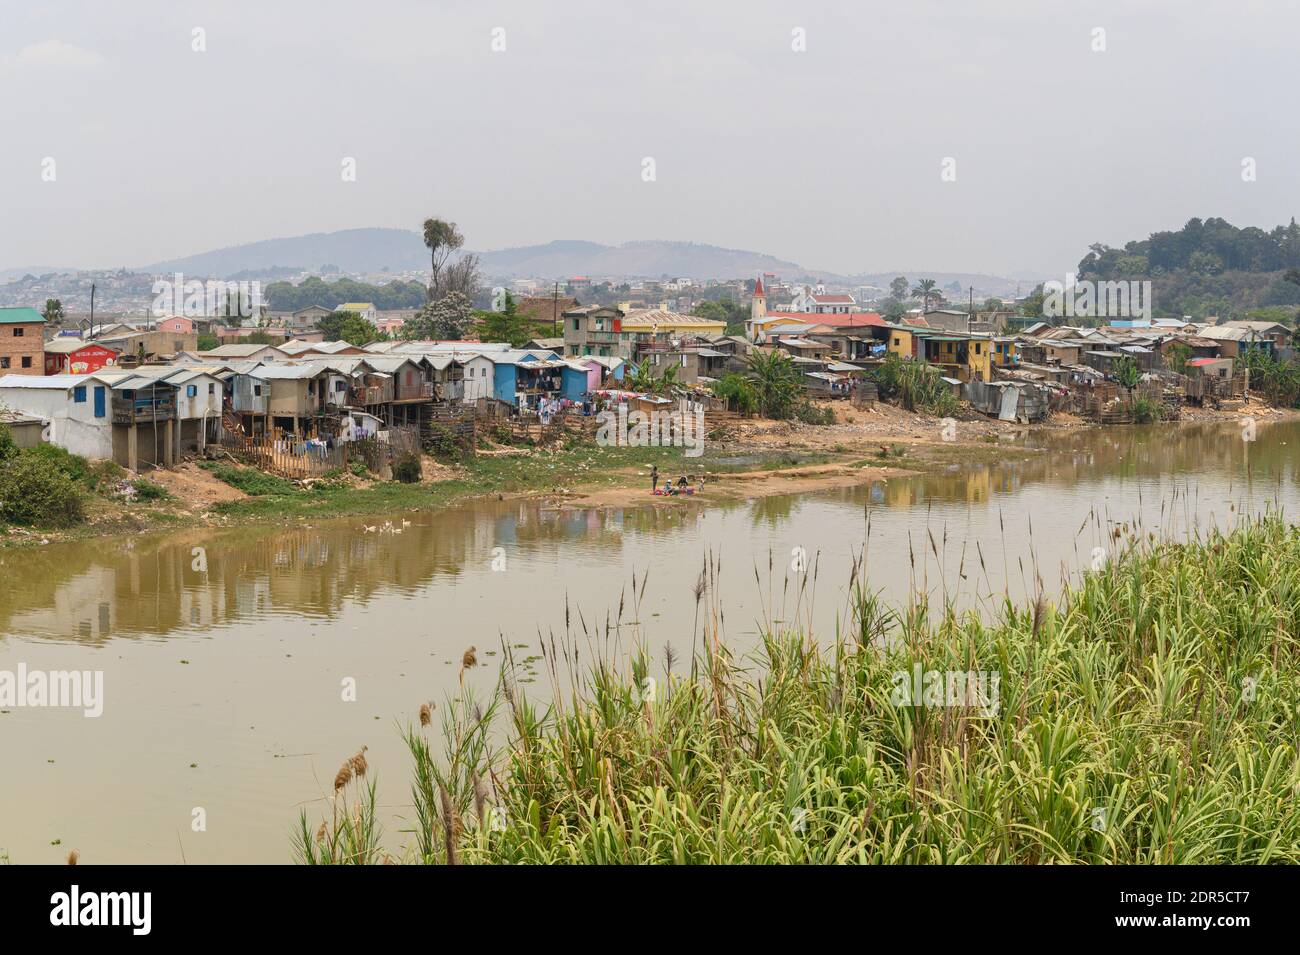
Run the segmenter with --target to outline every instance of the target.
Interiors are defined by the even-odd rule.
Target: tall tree
[[[478,257],[471,253],[463,256],[447,265],[440,277],[439,288],[439,298],[453,292],[459,292],[473,303],[481,289],[481,282]]]
[[[330,314],[319,319],[316,323],[317,329],[321,331],[325,341],[332,341],[343,340],[343,329],[346,323],[352,320],[362,320],[362,316],[358,313],[353,311],[335,311]]]
[[[906,299],[908,294],[909,284],[906,276],[899,276],[890,281],[890,295],[897,301],[901,302]]]
[[[441,295],[440,274],[449,257],[463,246],[464,238],[454,223],[436,218],[428,218],[423,225],[423,240],[431,255],[431,282],[429,288],[429,302],[435,302]]]
[[[65,315],[64,309],[60,300],[53,298],[46,301],[42,314],[46,321],[52,324],[61,325],[64,319]]]
[[[403,326],[403,336],[408,339],[437,340],[459,340],[464,338],[473,325],[473,314],[470,301],[461,292],[449,292],[438,301],[428,304],[412,319]]]
[[[506,290],[502,311],[483,312],[479,314],[479,334],[484,341],[495,342],[507,342],[513,347],[520,347],[533,337],[530,324],[524,316],[518,313],[514,297]]]
[[[929,310],[931,297],[937,294],[936,290],[937,284],[935,280],[931,279],[925,279],[918,281],[917,285],[913,288],[911,294],[922,298],[922,309],[923,313]]]
[[[356,313],[348,313],[342,324],[338,335],[338,339],[359,347],[372,342],[380,340],[384,337],[378,330],[376,326]]]

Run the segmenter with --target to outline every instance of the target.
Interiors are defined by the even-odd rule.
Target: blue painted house
[[[525,407],[534,407],[540,398],[555,398],[563,391],[562,372],[567,366],[554,352],[539,350],[509,350],[486,355],[493,362],[493,395],[496,399],[519,407],[521,395]]]

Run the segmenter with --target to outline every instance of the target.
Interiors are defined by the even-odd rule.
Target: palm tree
[[[47,299],[42,314],[46,321],[51,324],[57,325],[61,325],[65,317],[64,309],[60,300],[51,298]]]
[[[435,218],[425,219],[423,226],[423,240],[431,255],[431,281],[428,293],[428,301],[435,301],[439,296],[439,274],[451,254],[462,247],[464,240],[455,223],[449,222]]]
[[[922,300],[922,314],[928,311],[931,297],[936,293],[937,283],[934,279],[924,279],[918,281],[917,285],[912,289],[911,294],[914,296],[919,296]]]
[[[752,384],[760,412],[769,418],[781,418],[787,415],[800,390],[801,380],[798,371],[790,357],[783,352],[776,350],[767,351],[755,350],[747,357],[747,376]]]

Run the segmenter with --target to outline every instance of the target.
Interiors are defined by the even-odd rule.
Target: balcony
[[[392,400],[390,390],[379,386],[354,386],[349,391],[349,405],[362,407],[387,403]]]
[[[175,394],[158,394],[130,397],[114,395],[111,403],[113,423],[127,425],[160,421],[175,418],[176,412]]]

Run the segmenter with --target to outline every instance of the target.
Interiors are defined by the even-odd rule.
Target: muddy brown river
[[[680,660],[690,653],[696,606],[693,592],[706,553],[721,562],[718,592],[732,646],[751,646],[760,619],[810,618],[827,638],[843,615],[854,557],[863,558],[869,585],[896,603],[923,590],[973,608],[1032,591],[1036,578],[1050,591],[1106,552],[1117,524],[1178,538],[1192,529],[1227,528],[1268,508],[1297,513],[1300,423],[1260,424],[1252,442],[1237,424],[1076,431],[1015,438],[1050,450],[1039,456],[809,494],[720,503],[700,499],[618,508],[558,507],[535,501],[485,501],[434,513],[138,536],[0,552],[0,671],[102,671],[102,715],[88,718],[81,709],[10,705],[0,711],[0,856],[18,864],[60,862],[75,848],[83,863],[290,862],[290,834],[301,806],[318,817],[340,761],[364,745],[378,787],[386,844],[396,853],[405,845],[409,761],[397,727],[415,718],[420,703],[456,694],[462,652],[473,644],[481,664],[464,677],[480,696],[491,693],[505,640],[521,658],[535,652],[540,634],[564,631],[567,604],[571,630],[604,629],[626,597],[620,641],[642,637],[658,655],[670,643]],[[817,570],[800,607],[784,581],[802,563]],[[645,598],[634,610],[627,587],[648,571]],[[549,699],[549,682],[541,669],[527,692]]]

